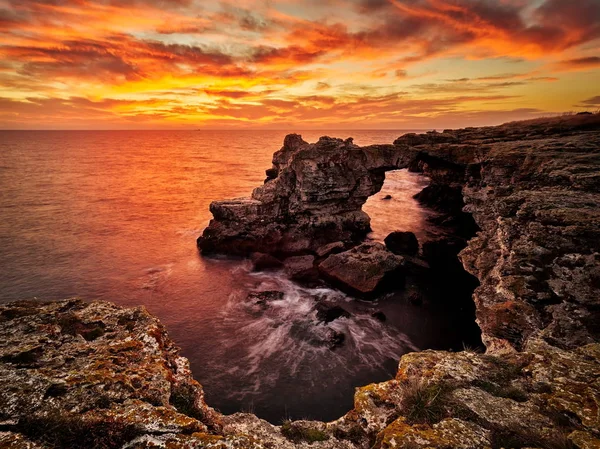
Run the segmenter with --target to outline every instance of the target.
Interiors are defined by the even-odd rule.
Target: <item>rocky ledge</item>
[[[392,145],[360,148],[347,141],[324,139],[311,147],[296,136],[288,137],[265,186],[253,199],[213,205],[215,218],[199,244],[207,252],[231,249],[323,258],[323,245],[340,241],[346,250],[359,243],[369,221],[355,206],[380,187],[385,169],[404,166],[426,173],[433,181],[419,198],[436,208],[454,212],[440,217],[459,234],[469,227],[469,213],[480,230],[460,253],[463,266],[480,280],[474,296],[478,319],[487,348],[486,353],[425,351],[402,356],[395,379],[356,389],[353,410],[334,422],[294,421],[276,427],[250,414],[221,415],[205,404],[201,386],[192,378],[188,365],[159,322],[142,308],[124,309],[108,303],[71,300],[48,303],[23,302],[0,306],[0,447],[15,448],[341,448],[600,448],[600,299],[597,294],[600,287],[600,115],[537,120],[492,127],[403,136]],[[422,250],[440,260],[464,244],[435,242]],[[348,190],[331,174],[339,171],[355,188]],[[312,154],[319,145],[326,147],[323,154]],[[358,224],[346,225],[349,217],[357,217]],[[341,255],[339,244],[330,246]]]

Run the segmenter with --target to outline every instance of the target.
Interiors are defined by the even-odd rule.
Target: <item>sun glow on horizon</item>
[[[78,0],[72,1],[0,0],[0,129],[60,129],[247,128],[284,129],[360,128],[433,129],[492,124],[568,111],[597,110],[600,106],[600,2],[596,0],[501,0],[391,0],[309,1],[226,0],[210,2],[194,0]]]

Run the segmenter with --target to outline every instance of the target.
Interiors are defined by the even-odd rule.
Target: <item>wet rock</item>
[[[422,294],[418,291],[410,291],[408,294],[408,299],[410,303],[416,306],[419,306],[423,304],[423,298]]]
[[[440,212],[451,213],[457,213],[461,211],[464,205],[462,193],[462,186],[458,185],[432,184],[414,196],[420,203]]]
[[[423,259],[416,257],[403,255],[403,260],[404,258],[403,266],[407,272],[417,277],[431,276],[430,269],[430,265]]]
[[[385,322],[387,319],[386,315],[381,311],[376,311],[371,313],[371,316],[381,322]]]
[[[417,254],[419,250],[419,243],[414,233],[410,232],[394,231],[387,236],[384,240],[386,247],[395,254],[413,256]]]
[[[281,300],[284,298],[284,292],[278,291],[263,291],[259,292],[252,292],[248,294],[247,299],[254,304],[262,307],[266,306],[269,302]]]
[[[283,262],[273,256],[269,254],[256,252],[251,255],[251,259],[253,266],[253,271],[264,271],[275,270],[279,269],[283,267]]]
[[[339,288],[351,294],[367,298],[375,296],[389,289],[401,287],[403,283],[402,257],[395,255],[386,249],[381,243],[372,242],[360,245],[348,251],[330,256],[319,265],[319,270],[324,278]]]
[[[344,333],[330,328],[328,326],[320,325],[315,325],[313,321],[309,320],[298,320],[293,322],[290,331],[290,335],[297,340],[304,342],[315,347],[326,347],[332,349],[342,346],[346,337]]]
[[[321,321],[325,323],[329,323],[340,318],[348,318],[352,315],[343,308],[336,305],[332,306],[322,303],[318,303],[315,308],[317,312],[316,314],[317,320]]]
[[[335,349],[340,347],[345,343],[346,335],[342,332],[331,329],[327,333],[327,344],[330,349]]]
[[[304,256],[296,256],[285,259],[284,264],[284,269],[287,275],[293,280],[307,284],[312,284],[318,281],[318,271],[314,265],[315,257],[311,255]]]
[[[328,244],[321,247],[316,250],[316,255],[319,257],[325,257],[331,254],[335,254],[343,251],[345,247],[343,243],[344,242],[334,242],[329,244]]]

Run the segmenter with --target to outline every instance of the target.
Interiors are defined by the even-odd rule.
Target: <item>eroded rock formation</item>
[[[356,389],[353,411],[330,423],[299,421],[276,427],[250,414],[219,415],[204,403],[201,386],[192,379],[188,366],[160,324],[143,309],[123,309],[110,304],[69,301],[50,303],[17,303],[0,307],[0,446],[22,448],[95,447],[150,448],[376,448],[600,448],[600,296],[600,116],[594,115],[532,121],[493,127],[404,136],[390,146],[359,148],[346,141],[326,139],[312,146],[290,136],[268,174],[271,178],[254,199],[214,205],[215,219],[200,244],[208,251],[242,245],[245,251],[255,251],[267,239],[282,252],[310,252],[329,242],[357,239],[365,228],[346,229],[342,218],[357,214],[356,205],[372,192],[385,169],[404,166],[425,172],[432,180],[428,201],[435,202],[435,190],[453,203],[439,206],[466,209],[480,230],[459,254],[463,264],[481,282],[474,296],[487,353],[430,351],[407,354],[401,359],[396,379]],[[331,176],[342,168],[350,172],[356,162],[356,172],[342,174],[348,182],[339,188]],[[455,215],[449,218],[458,236],[468,220]],[[263,207],[269,220],[264,232],[255,230]],[[332,236],[317,231],[325,221],[334,231]],[[306,239],[297,247],[291,237],[297,231]],[[342,149],[352,163],[336,159]],[[315,187],[329,181],[332,192]],[[348,200],[352,207],[336,204]],[[297,173],[310,173],[306,180]]]
[[[215,253],[247,255],[253,252],[260,252],[281,255],[294,255],[314,252],[324,245],[338,241],[352,243],[360,242],[370,230],[370,218],[361,209],[367,198],[380,190],[383,184],[385,170],[406,167],[415,156],[409,151],[397,152],[393,145],[378,145],[362,148],[353,144],[351,139],[345,140],[323,137],[316,144],[308,144],[299,135],[293,134],[286,137],[282,149],[273,155],[273,168],[267,171],[268,177],[264,185],[255,189],[251,197],[211,203],[210,209],[214,218],[198,240],[199,247],[204,254]]]

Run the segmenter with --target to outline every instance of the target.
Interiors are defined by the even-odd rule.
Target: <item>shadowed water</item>
[[[351,408],[354,387],[393,377],[399,357],[408,351],[427,348],[461,348],[464,340],[461,317],[450,307],[413,306],[399,293],[374,304],[354,301],[330,289],[303,289],[278,274],[251,274],[247,261],[200,257],[194,242],[211,217],[207,208],[212,200],[248,195],[264,178],[264,170],[270,167],[272,153],[280,147],[286,131],[155,131],[96,132],[0,132],[0,246],[0,302],[31,298],[54,299],[77,296],[90,300],[105,299],[126,306],[143,305],[160,318],[191,363],[194,374],[205,387],[208,403],[226,413],[249,409],[274,422],[287,418],[335,419]],[[391,230],[413,230],[421,240],[434,231],[426,223],[427,214],[411,197],[428,182],[417,175],[402,171],[389,173],[382,192],[370,199],[364,209],[373,216],[373,238],[382,240]],[[352,315],[324,325],[315,318],[316,299],[345,307]],[[358,145],[392,142],[402,132],[380,131],[358,131],[351,133]],[[249,291],[282,290],[283,298],[260,307],[246,298]],[[345,343],[333,351],[324,343],[334,330],[346,334]],[[346,138],[349,132],[302,132],[304,139],[312,142],[325,134]],[[382,323],[370,315],[375,309],[384,311],[388,320]],[[392,194],[392,200],[381,200],[384,194]]]

